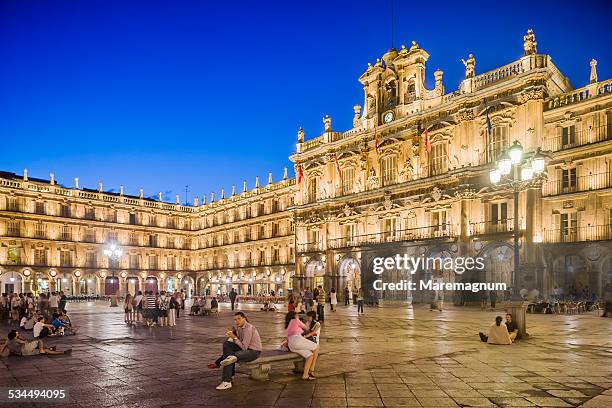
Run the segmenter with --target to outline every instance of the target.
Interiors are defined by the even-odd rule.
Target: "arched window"
[[[405,99],[405,103],[409,103],[414,101],[415,99],[416,101],[416,88],[414,79],[409,79],[406,85]]]
[[[349,167],[342,169],[342,176],[341,195],[353,194],[354,190],[355,172],[353,167]]]

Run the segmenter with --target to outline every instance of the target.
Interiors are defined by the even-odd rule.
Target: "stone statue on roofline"
[[[532,29],[528,29],[527,33],[524,37],[524,52],[525,56],[529,55],[533,55],[537,53],[537,43],[535,39],[535,35]]]
[[[475,60],[474,55],[470,53],[467,60],[461,59],[461,61],[464,65],[466,69],[465,76],[466,79],[475,77]]]

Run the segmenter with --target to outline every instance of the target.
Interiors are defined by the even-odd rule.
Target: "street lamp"
[[[103,253],[109,260],[109,266],[111,267],[112,275],[111,281],[112,285],[112,293],[110,297],[111,302],[110,307],[118,307],[117,298],[115,283],[115,275],[116,263],[123,253],[122,249],[118,245],[111,243],[104,249]]]
[[[525,158],[523,148],[519,141],[515,140],[513,144],[500,158],[497,162],[496,167],[490,171],[490,180],[492,184],[499,184],[502,180],[513,189],[514,209],[514,229],[513,233],[514,243],[514,270],[512,282],[513,289],[512,300],[521,300],[520,294],[519,281],[520,260],[519,251],[519,231],[518,200],[520,191],[531,186],[544,174],[546,157],[538,150],[529,160]]]

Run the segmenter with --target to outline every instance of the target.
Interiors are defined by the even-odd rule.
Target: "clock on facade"
[[[383,122],[385,123],[389,123],[393,121],[394,119],[394,113],[391,111],[387,112],[383,115]]]

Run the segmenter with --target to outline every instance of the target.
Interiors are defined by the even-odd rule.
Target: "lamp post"
[[[519,241],[520,237],[519,232],[519,192],[536,184],[545,174],[546,157],[538,150],[533,156],[527,159],[524,154],[523,148],[519,141],[515,140],[513,144],[498,160],[495,168],[490,171],[490,181],[496,185],[502,182],[513,190],[513,206],[514,218],[513,222],[514,260],[514,268],[512,280],[512,312],[520,331],[522,335],[527,335],[525,321],[525,308],[520,292],[520,282],[519,278],[520,264]]]
[[[118,282],[118,280],[115,276],[116,263],[123,253],[121,248],[117,244],[111,243],[104,249],[103,253],[109,260],[109,266],[111,267],[112,275],[112,293],[110,297],[110,307],[116,307],[118,306],[116,290],[115,283],[116,285],[116,278]]]

